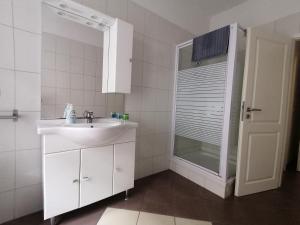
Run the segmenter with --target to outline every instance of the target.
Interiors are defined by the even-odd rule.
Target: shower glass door
[[[181,47],[178,51],[176,86],[176,99],[175,128],[174,155],[185,160],[219,174],[220,161],[224,112],[224,104],[226,84],[227,56],[219,57],[207,60],[197,64],[191,61],[192,55],[192,43],[188,43]]]

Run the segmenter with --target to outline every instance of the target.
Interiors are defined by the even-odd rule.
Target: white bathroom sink
[[[137,127],[137,123],[132,122],[128,121],[124,121],[113,119],[98,119],[93,123],[89,123],[81,122],[74,124],[65,124],[65,120],[42,120],[38,122],[38,134],[43,135],[49,135],[53,134],[60,135],[64,137],[81,146],[86,146],[90,147],[95,146],[102,146],[111,143],[119,137],[124,133],[126,129],[135,128]]]

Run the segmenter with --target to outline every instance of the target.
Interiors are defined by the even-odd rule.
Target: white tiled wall
[[[40,210],[42,208],[41,167],[41,156],[39,136],[36,133],[36,120],[40,118],[40,101],[41,43],[41,25],[40,4],[39,0],[26,1],[20,0],[1,0],[0,5],[0,111],[0,115],[6,115],[11,113],[13,109],[18,109],[21,117],[17,123],[10,120],[0,120],[0,223]]]
[[[107,95],[101,93],[102,86],[102,48],[56,35],[43,32],[42,37],[42,90],[42,118],[47,119],[63,117],[63,113],[66,103],[73,103],[77,116],[82,116],[85,110],[93,111],[96,116],[104,117],[112,111],[123,112],[124,108],[124,96],[119,94],[111,94]],[[114,99],[122,99],[118,103]]]
[[[41,29],[40,0],[0,0],[0,87],[1,91],[0,100],[0,114],[5,115],[18,106],[22,117],[17,123],[10,121],[0,120],[0,223],[40,210],[42,205],[40,146],[39,138],[36,134],[35,121],[40,118],[40,99],[41,95],[39,87],[41,69]],[[136,178],[142,177],[169,168],[171,102],[174,74],[175,44],[185,41],[190,37],[189,33],[150,12],[127,0],[76,0],[79,2],[111,15],[123,18],[133,24],[135,28],[134,35],[132,93],[125,96],[125,110],[130,113],[130,119],[140,122],[137,143],[137,161]],[[42,46],[46,52],[43,65],[48,69],[42,71],[48,73],[46,80],[42,80],[44,86],[49,86],[45,90],[60,99],[61,109],[53,109],[54,100],[50,98],[42,99],[48,104],[42,108],[51,116],[58,112],[63,112],[63,104],[72,97],[79,102],[88,102],[95,99],[95,107],[102,107],[102,102],[106,101],[107,112],[114,111],[117,106],[122,105],[123,95],[103,97],[99,91],[92,98],[88,91],[93,80],[97,87],[101,87],[101,80],[83,76],[95,74],[89,63],[96,57],[87,50],[82,52],[81,45],[75,43],[69,47],[63,42],[57,44],[52,39]],[[52,88],[57,85],[56,72],[57,67],[60,73],[59,88]],[[81,51],[84,62],[70,57],[73,55],[80,54]],[[79,93],[82,88],[88,90],[83,96]],[[71,90],[74,86],[72,94],[65,90]],[[68,80],[72,73],[73,78]],[[53,48],[58,50],[53,52]],[[65,57],[68,53],[69,57]]]

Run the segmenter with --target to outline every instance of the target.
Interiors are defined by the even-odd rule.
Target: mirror
[[[47,5],[43,3],[42,8],[42,65],[41,86],[42,100],[41,119],[54,119],[63,117],[64,109],[67,103],[73,104],[77,117],[82,117],[85,110],[92,111],[96,117],[103,117],[110,116],[111,112],[124,112],[124,94],[102,94],[102,72],[103,50],[103,32],[70,20],[67,20],[60,16]]]

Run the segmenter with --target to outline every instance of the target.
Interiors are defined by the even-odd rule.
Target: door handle
[[[247,110],[245,111],[250,112],[255,112],[262,111],[262,109],[256,108],[247,107]]]
[[[88,177],[83,177],[81,180],[82,182],[89,181],[91,179]]]
[[[74,179],[73,182],[74,183],[78,183],[80,181],[78,179]]]

